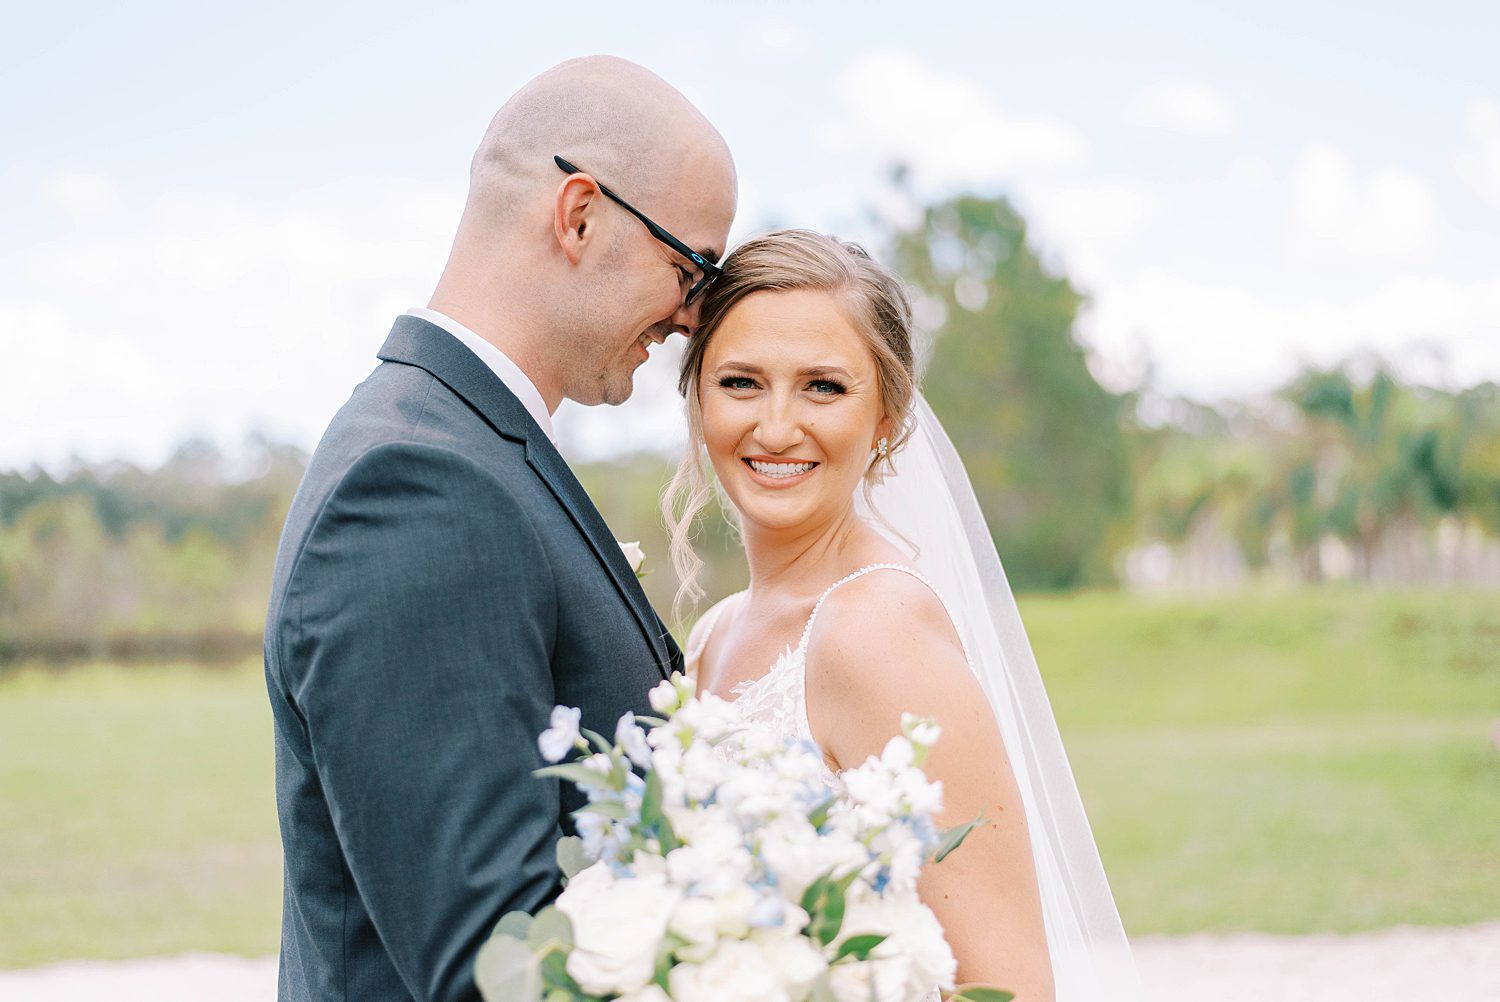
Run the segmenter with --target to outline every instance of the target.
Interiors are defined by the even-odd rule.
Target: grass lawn
[[[1448,924],[1500,918],[1500,755],[1489,733],[1500,717],[1500,595],[1470,592],[1386,593],[1330,590],[1166,601],[1103,593],[1025,598],[1021,604],[1128,929],[1133,934],[1203,930],[1346,931],[1405,923]],[[28,670],[0,678],[0,969],[73,957],[119,957],[200,950],[263,954],[276,949],[280,875],[270,756],[270,722],[259,668],[233,670],[89,668],[54,674]]]

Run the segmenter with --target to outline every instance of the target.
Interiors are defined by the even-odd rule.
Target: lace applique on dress
[[[902,571],[920,580],[938,596],[957,628],[957,621],[945,599],[923,575],[913,568],[899,564],[873,564],[859,569],[828,587],[815,605],[796,648],[789,645],[778,657],[774,665],[761,677],[739,683],[730,690],[746,721],[766,728],[778,735],[806,742],[821,753],[821,748],[812,736],[806,706],[806,652],[814,621],[824,602],[835,589],[872,571],[886,569]],[[699,660],[723,610],[736,596],[729,596],[705,615],[711,616],[698,645],[690,652],[687,660],[689,675],[695,677]],[[830,769],[825,762],[823,766],[824,782],[833,792],[842,792],[843,785],[837,773]],[[940,1002],[940,993],[934,989],[922,1002]]]

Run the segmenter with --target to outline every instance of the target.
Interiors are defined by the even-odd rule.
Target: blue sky
[[[1414,377],[1456,385],[1500,377],[1500,76],[1491,49],[1500,32],[1500,6],[1489,2],[1408,4],[811,3],[541,4],[520,14],[500,4],[109,4],[36,5],[11,15],[12,53],[0,70],[4,228],[0,230],[0,466],[120,455],[150,463],[189,433],[234,444],[253,428],[308,445],[368,367],[394,313],[425,300],[445,257],[472,149],[494,109],[529,76],[569,56],[607,51],[643,62],[679,86],[719,125],[738,157],[743,192],[736,238],[774,223],[807,225],[869,239],[868,209],[900,213],[882,177],[892,159],[913,163],[918,189],[931,198],[963,189],[1010,194],[1032,222],[1036,245],[1091,295],[1079,330],[1104,381],[1124,387],[1150,366],[1159,388],[1207,399],[1264,391],[1297,364],[1378,350]],[[575,456],[678,440],[669,357],[658,357],[641,374],[624,414],[565,407],[558,424]]]

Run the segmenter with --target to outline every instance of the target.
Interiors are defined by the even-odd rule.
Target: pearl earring
[[[883,436],[877,442],[875,448],[878,459],[883,460],[887,457],[888,451],[888,439]]]

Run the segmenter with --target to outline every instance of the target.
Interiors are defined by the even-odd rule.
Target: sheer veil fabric
[[[911,561],[948,600],[998,724],[1019,785],[1031,837],[1058,1002],[1135,1001],[1143,996],[1130,950],[1039,671],[1007,579],[961,459],[925,399],[916,398],[914,435],[894,458],[894,472],[856,501],[859,513],[912,556]]]

